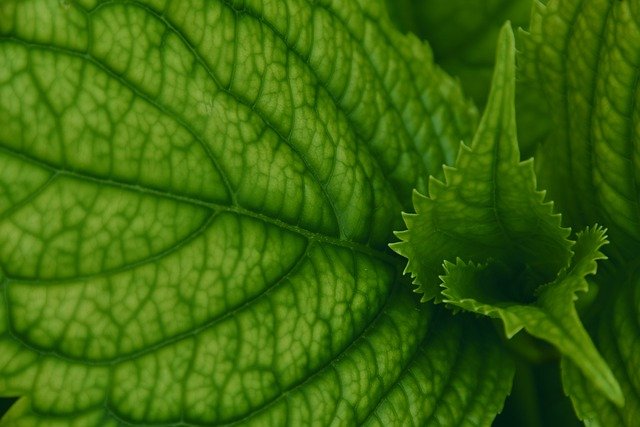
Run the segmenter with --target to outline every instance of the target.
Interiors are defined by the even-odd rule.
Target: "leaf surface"
[[[436,309],[420,307],[399,279],[399,260],[385,248],[402,208],[409,206],[412,186],[426,189],[426,177],[454,159],[459,140],[468,139],[476,123],[476,110],[464,99],[456,83],[433,65],[430,50],[415,38],[402,36],[391,27],[379,2],[315,2],[292,0],[278,5],[259,1],[29,1],[0,2],[0,373],[0,395],[22,396],[0,423],[7,426],[60,425],[215,425],[224,424],[291,425],[343,423],[490,424],[508,392],[514,367],[487,325],[433,315]],[[450,336],[437,332],[443,328],[457,332]],[[486,368],[479,378],[474,367]]]

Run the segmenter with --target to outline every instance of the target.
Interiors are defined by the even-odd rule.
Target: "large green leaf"
[[[386,243],[403,207],[409,207],[411,187],[426,190],[426,177],[453,160],[459,140],[470,138],[477,116],[452,80],[433,65],[429,49],[414,37],[400,36],[386,20],[380,2],[242,1],[6,1],[0,3],[0,354],[0,396],[25,395],[2,420],[1,425],[209,425],[235,423],[289,425],[342,423],[489,425],[509,390],[513,367],[486,324],[436,314],[433,308],[419,306],[406,286],[399,286],[399,260],[387,252]]]
[[[611,251],[616,258],[627,259],[635,257],[640,249],[640,135],[637,85],[640,78],[640,51],[637,47],[640,42],[640,1],[582,0],[549,0],[546,4],[538,3],[532,18],[530,33],[524,37],[522,66],[525,73],[537,81],[555,121],[556,132],[539,152],[540,180],[566,215],[568,222],[577,225],[587,225],[597,221],[608,227],[612,243]]]

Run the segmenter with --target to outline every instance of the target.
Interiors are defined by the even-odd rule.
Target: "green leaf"
[[[445,262],[446,275],[442,277],[444,302],[480,314],[502,319],[507,337],[511,338],[523,328],[529,333],[554,345],[564,357],[570,360],[583,372],[587,379],[609,399],[620,407],[624,401],[624,396],[616,379],[598,352],[584,328],[574,307],[577,292],[585,292],[589,288],[584,276],[595,274],[597,268],[596,260],[606,258],[599,250],[606,242],[606,237],[602,228],[597,227],[578,234],[574,249],[574,256],[568,269],[561,272],[556,280],[537,289],[535,302],[524,304],[510,301],[500,293],[504,285],[515,279],[504,266],[494,264],[476,265],[458,260],[456,264]]]
[[[639,115],[637,85],[640,78],[640,30],[638,23],[640,4],[637,0],[625,1],[599,0],[550,0],[544,3],[538,2],[532,16],[530,32],[523,39],[521,68],[531,79],[536,81],[555,123],[555,133],[537,154],[540,180],[564,214],[568,223],[583,226],[597,222],[607,226],[612,242],[609,253],[617,259],[633,259],[640,248],[640,152],[638,119]]]
[[[503,27],[497,51],[497,63],[492,88],[487,107],[470,148],[462,145],[454,168],[444,166],[446,184],[432,178],[429,188],[429,197],[414,193],[415,214],[404,214],[407,230],[396,234],[403,241],[391,245],[393,249],[409,259],[406,270],[412,274],[424,301],[436,297],[440,293],[438,276],[442,273],[442,261],[460,259],[476,262],[484,262],[490,259],[503,262],[513,268],[524,271],[537,284],[549,282],[569,263],[571,242],[567,238],[569,230],[561,228],[559,215],[553,214],[552,203],[544,203],[544,193],[536,190],[536,181],[532,161],[520,162],[516,134],[514,95],[515,85],[514,38],[509,25]],[[504,291],[513,295],[517,299],[527,298],[533,289],[517,289],[511,284]]]
[[[514,369],[488,325],[439,315],[437,308],[420,306],[399,277],[400,259],[389,254],[386,244],[400,220],[398,211],[409,206],[412,186],[426,190],[426,177],[452,162],[460,139],[468,139],[476,125],[476,111],[463,97],[457,84],[434,65],[429,49],[414,37],[400,35],[388,22],[380,2],[315,2],[292,0],[282,5],[257,1],[6,1],[0,2],[0,396],[22,396],[0,423],[5,426],[207,425],[233,423],[275,425],[390,423],[489,425],[507,395]]]
[[[571,398],[578,416],[589,426],[635,426],[640,416],[640,379],[638,372],[640,349],[640,340],[638,340],[638,329],[640,325],[640,286],[638,271],[632,271],[628,278],[621,277],[618,283],[612,280],[610,285],[620,286],[620,292],[607,303],[600,318],[593,326],[595,339],[602,352],[604,357],[618,379],[625,397],[625,406],[620,408],[612,404],[591,384],[569,359],[563,359],[562,364],[564,389]]]

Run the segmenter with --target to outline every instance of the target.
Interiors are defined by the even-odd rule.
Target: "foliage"
[[[640,0],[488,1],[479,14],[473,1],[287,0],[279,2],[216,0],[5,0],[0,3],[0,394],[5,411],[0,426],[28,426],[389,425],[564,424],[571,416],[591,425],[632,425],[640,416],[640,152],[637,99],[640,76]],[[560,366],[561,383],[575,410],[543,411],[565,397],[530,372],[551,361]],[[527,29],[514,34],[508,19]]]

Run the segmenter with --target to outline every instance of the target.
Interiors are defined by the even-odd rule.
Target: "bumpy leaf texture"
[[[22,396],[0,423],[7,426],[212,425],[239,423],[267,425],[340,424],[488,425],[500,409],[514,370],[486,324],[441,315],[438,309],[419,305],[406,286],[398,286],[401,264],[385,247],[402,208],[409,207],[411,188],[427,189],[424,179],[454,158],[459,140],[470,138],[477,116],[452,80],[434,66],[429,49],[415,38],[402,36],[389,25],[380,2],[245,1],[8,1],[0,3],[0,366],[0,396]]]

